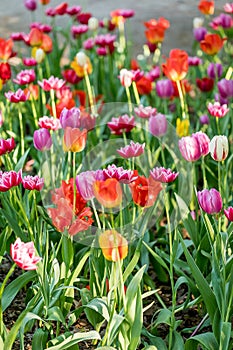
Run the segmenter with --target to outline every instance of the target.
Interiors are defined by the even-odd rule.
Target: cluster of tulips
[[[20,340],[20,349],[24,349],[23,340],[26,332],[33,332],[32,350],[74,348],[81,341],[91,341],[93,348],[106,349],[199,349],[231,350],[233,343],[231,325],[233,309],[232,286],[233,213],[232,180],[232,113],[233,85],[232,72],[233,4],[227,3],[216,17],[214,1],[200,0],[198,6],[201,16],[193,21],[193,54],[177,48],[172,49],[167,58],[163,58],[163,42],[171,25],[166,18],[150,19],[144,23],[145,39],[142,52],[137,58],[129,57],[130,45],[126,35],[127,23],[134,15],[134,9],[114,9],[108,18],[98,19],[78,6],[70,6],[66,1],[52,8],[52,0],[24,0],[25,8],[44,22],[32,22],[27,32],[12,33],[10,38],[0,38],[0,209],[0,261],[9,260],[11,267],[0,287],[0,348],[11,350],[17,335]],[[24,292],[28,305],[9,331],[4,323],[4,314],[21,288]],[[182,328],[176,314],[198,305],[198,323],[189,329]],[[83,312],[92,330],[77,333],[74,328]],[[150,325],[143,325],[143,315],[154,304],[155,309]],[[167,304],[161,295],[161,285],[168,284],[172,299]],[[8,282],[16,267],[26,271],[14,281]],[[165,336],[160,334],[160,324],[166,324]],[[64,28],[56,22],[64,18]],[[177,298],[181,291],[185,291],[181,301]],[[145,298],[151,298],[153,302],[145,304]],[[207,325],[208,332],[201,331]]]

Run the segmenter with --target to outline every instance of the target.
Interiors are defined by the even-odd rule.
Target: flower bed
[[[56,7],[50,7],[50,1],[25,0],[25,7],[44,22],[32,22],[28,33],[12,33],[11,38],[0,38],[0,80],[1,84],[0,115],[0,208],[0,254],[2,265],[0,293],[0,349],[24,349],[24,339],[32,339],[30,346],[33,350],[48,349],[54,350],[87,348],[131,350],[140,349],[232,349],[233,276],[232,272],[233,222],[232,191],[232,103],[233,91],[232,68],[233,4],[227,3],[219,16],[214,15],[214,1],[200,1],[198,6],[201,17],[194,20],[194,41],[192,54],[178,48],[172,49],[167,58],[163,58],[163,41],[170,24],[165,18],[151,19],[144,23],[145,39],[143,54],[136,59],[130,56],[126,37],[127,23],[135,12],[129,9],[118,9],[111,12],[109,19],[100,20],[76,6],[71,7],[65,2]],[[19,296],[24,299],[20,312],[9,322],[12,307]],[[65,18],[66,27],[57,26],[57,17]],[[79,323],[84,320],[87,328],[80,329]],[[186,315],[193,315],[189,323]]]

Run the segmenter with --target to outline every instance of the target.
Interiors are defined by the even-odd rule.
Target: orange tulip
[[[136,86],[139,94],[142,95],[150,94],[152,90],[152,85],[151,80],[144,76],[141,79],[136,82]]]
[[[46,34],[43,33],[42,38],[42,42],[40,48],[44,50],[46,52],[51,52],[53,47],[52,39]]]
[[[42,43],[43,32],[39,29],[37,28],[32,28],[29,34],[29,38],[28,41],[30,46],[40,46]]]
[[[128,252],[128,243],[126,239],[119,233],[115,230],[108,230],[100,234],[99,239],[99,244],[101,249],[104,256],[107,260],[115,262],[119,260],[122,260],[127,256]]]
[[[169,28],[170,24],[169,21],[164,18],[159,18],[158,22],[156,19],[152,19],[146,22],[144,22],[145,27],[146,25],[147,30],[145,31],[145,35],[147,39],[150,43],[155,44],[162,42],[164,39],[166,29]]]
[[[213,15],[214,11],[214,1],[211,1],[201,0],[198,6],[199,11],[204,14],[207,15]]]
[[[188,71],[188,55],[185,51],[178,49],[174,49],[170,51],[170,53],[169,57],[166,62],[166,63],[162,64],[163,73],[171,80],[174,81],[179,81],[183,79],[186,75]]]
[[[85,148],[87,136],[87,131],[88,130],[84,129],[82,131],[78,128],[76,128],[66,127],[64,132],[63,147],[63,148],[65,152],[69,151],[74,152],[80,152]]]
[[[96,198],[100,204],[107,208],[112,208],[120,205],[120,204],[122,200],[122,190],[119,182],[114,178],[109,178],[105,180],[96,181],[94,182],[93,187],[94,194]]]
[[[0,59],[6,61],[12,56],[13,52],[13,41],[10,39],[6,40],[2,38],[0,38]]]
[[[46,5],[50,3],[50,0],[40,0],[40,2],[42,5]]]
[[[213,55],[219,52],[223,46],[225,39],[222,39],[219,34],[206,34],[204,40],[203,39],[200,43],[201,50],[202,49],[206,54]]]

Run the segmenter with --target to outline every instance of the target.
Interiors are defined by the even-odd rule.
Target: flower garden
[[[65,2],[53,8],[52,0],[24,0],[25,7],[32,19],[28,32],[15,32],[8,38],[0,38],[0,256],[0,349],[60,350],[65,349],[146,350],[231,350],[233,346],[232,324],[233,320],[233,124],[233,63],[233,3],[226,3],[220,14],[216,14],[214,1],[199,0],[200,17],[193,20],[193,52],[188,52],[174,47],[166,58],[163,53],[163,39],[169,32],[170,22],[164,18],[150,19],[141,26],[146,35],[141,55],[134,57],[127,34],[128,23],[135,14],[132,9],[116,9],[109,14],[109,18],[99,19],[79,6],[70,6]]]

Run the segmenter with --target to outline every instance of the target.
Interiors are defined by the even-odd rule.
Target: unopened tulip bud
[[[204,23],[204,19],[200,17],[195,17],[193,20],[193,28],[198,28],[202,27]]]
[[[91,17],[88,21],[88,26],[89,30],[90,30],[94,31],[98,29],[99,25],[99,22],[97,18],[93,17]]]
[[[39,48],[37,50],[36,48],[35,54],[35,58],[37,63],[41,63],[44,59],[45,57],[45,53],[43,49]]]
[[[209,145],[209,150],[212,158],[217,161],[222,161],[226,159],[228,154],[229,149],[228,140],[226,136],[221,135],[217,136],[214,136]]]
[[[81,51],[77,53],[75,57],[76,61],[77,62],[79,66],[84,67],[87,63],[88,65],[88,58],[84,52]]]
[[[204,211],[208,214],[215,214],[219,213],[222,209],[222,199],[220,193],[215,189],[213,188],[209,190],[207,189],[205,189],[201,191],[198,191],[197,195],[199,204],[203,211]]]

